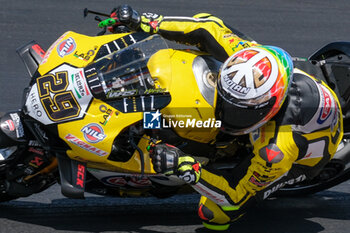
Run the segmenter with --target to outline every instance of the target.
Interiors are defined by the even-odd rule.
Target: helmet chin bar
[[[217,96],[216,114],[216,118],[222,120],[222,131],[232,135],[238,135],[247,134],[253,131],[261,126],[271,119],[274,115],[270,114],[273,107],[276,101],[276,97],[272,97],[265,105],[260,108],[248,107],[244,108],[233,104],[225,98],[220,95]]]

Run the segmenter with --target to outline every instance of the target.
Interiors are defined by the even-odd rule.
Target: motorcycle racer
[[[140,30],[150,33],[157,33],[167,39],[195,46],[207,52],[223,63],[217,82],[216,117],[222,121],[222,131],[231,135],[239,135],[248,134],[254,151],[229,174],[223,173],[209,167],[203,166],[190,155],[184,153],[177,148],[167,144],[152,144],[150,150],[155,171],[169,175],[175,174],[188,183],[202,195],[199,205],[198,213],[206,228],[217,230],[226,230],[231,222],[239,218],[258,201],[265,199],[273,192],[287,183],[299,182],[316,176],[325,164],[332,158],[343,135],[342,113],[337,97],[331,89],[323,82],[298,69],[293,68],[293,63],[288,53],[277,47],[260,45],[248,38],[244,38],[224,24],[222,20],[212,15],[203,13],[190,17],[169,17],[148,13],[140,15],[129,6],[123,5],[113,11],[111,17],[135,30]]]

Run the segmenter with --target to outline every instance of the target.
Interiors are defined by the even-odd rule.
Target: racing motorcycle
[[[246,137],[230,137],[219,132],[220,122],[215,119],[214,105],[216,96],[215,83],[221,63],[205,53],[195,50],[170,49],[165,40],[158,35],[151,35],[141,32],[130,32],[122,25],[118,33],[103,36],[105,30],[96,37],[92,37],[69,31],[60,36],[45,52],[35,40],[24,45],[17,50],[31,77],[28,87],[24,89],[22,109],[4,114],[0,122],[0,201],[7,201],[40,192],[58,182],[61,187],[62,194],[71,198],[84,198],[84,192],[113,196],[146,196],[167,197],[175,194],[193,192],[183,181],[174,176],[155,174],[147,148],[150,142],[164,141],[178,147],[186,153],[194,154],[201,163],[225,170],[234,168],[251,149]],[[350,88],[346,81],[349,71],[350,43],[333,43],[319,50],[308,60],[296,59],[295,63],[321,73],[325,81],[335,90],[342,102],[344,113],[349,107]],[[315,179],[298,184],[286,183],[278,195],[289,194],[296,195],[316,192],[333,186],[350,178],[350,146],[347,137],[350,130],[345,127],[345,136],[335,156]],[[240,37],[245,36],[235,30]],[[347,126],[347,116],[343,123]]]

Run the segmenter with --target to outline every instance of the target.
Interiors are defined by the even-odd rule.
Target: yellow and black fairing
[[[66,32],[55,42],[51,46],[42,57],[38,68],[33,77],[30,88],[28,90],[24,108],[26,114],[42,124],[36,128],[42,127],[54,134],[58,135],[71,149],[67,151],[68,156],[75,161],[79,160],[85,163],[89,160],[89,156],[104,156],[110,153],[112,143],[116,133],[112,130],[105,134],[101,125],[105,126],[108,121],[116,111],[111,109],[108,105],[93,97],[91,91],[88,87],[84,71],[84,67],[96,60],[109,54],[122,49],[148,37],[146,33],[131,33],[117,34],[95,37],[86,36],[73,32]],[[58,141],[50,140],[46,142],[55,147],[63,145]],[[86,133],[93,132],[94,136],[87,137],[90,141],[81,136],[82,130]],[[132,122],[132,117],[128,116],[124,122]],[[95,143],[104,140],[104,142],[96,146]],[[38,133],[41,134],[42,130],[37,128]],[[83,174],[80,170],[77,174]]]
[[[94,168],[118,172],[141,173],[142,162],[138,151],[125,145],[129,132],[129,127],[135,124],[142,127],[142,121],[144,117],[144,112],[153,112],[161,108],[161,114],[172,117],[173,122],[183,120],[189,116],[196,121],[215,120],[213,107],[214,103],[215,89],[211,86],[209,91],[205,92],[205,87],[197,87],[201,85],[211,85],[204,84],[210,76],[209,67],[203,68],[205,62],[203,58],[199,57],[202,53],[191,51],[180,51],[167,49],[165,42],[160,37],[155,35],[137,44],[130,46],[124,50],[100,59],[85,68],[85,75],[90,89],[95,97],[99,99],[100,104],[99,108],[90,108],[84,120],[87,124],[96,121],[93,117],[99,114],[102,110],[112,113],[111,117],[107,117],[108,121],[101,116],[98,120],[107,137],[94,145],[109,154],[98,156],[93,153],[87,154],[84,148],[74,145],[74,149],[67,154],[72,158],[87,160],[89,166]],[[209,127],[199,130],[195,127],[186,128],[179,126],[171,128],[179,137],[201,143],[208,143],[214,140],[217,133],[217,128]],[[148,154],[145,150],[149,141],[144,137],[138,140],[138,147],[142,149],[145,157],[144,172],[148,174],[154,174]],[[62,134],[71,134],[84,141],[84,136],[79,127],[75,132],[67,131]],[[200,74],[203,69],[208,72],[201,76]],[[112,145],[117,146],[116,150],[112,152]],[[78,156],[70,153],[80,151]],[[67,123],[75,126],[77,122]],[[167,122],[166,118],[161,123],[163,128],[163,122]],[[124,153],[128,151],[129,155]]]
[[[66,153],[71,159],[86,162],[88,167],[118,172],[137,173],[141,172],[141,162],[138,152],[134,150],[132,155],[119,161],[109,160],[116,137],[130,126],[143,121],[143,112],[162,109],[160,113],[173,116],[172,121],[182,120],[185,114],[197,120],[215,119],[213,108],[215,101],[215,94],[214,87],[209,85],[209,93],[205,94],[204,88],[197,86],[210,82],[210,74],[202,76],[192,70],[199,64],[205,63],[199,52],[167,49],[163,40],[158,36],[147,37],[142,33],[109,35],[97,37],[89,37],[72,32],[68,32],[63,35],[50,47],[38,69],[40,75],[33,86],[27,101],[28,114],[45,125],[56,125],[59,136],[70,148]],[[193,127],[186,130],[182,127],[173,126],[173,130],[181,137],[202,143],[207,143],[213,140],[217,133],[217,129],[207,128],[200,130]],[[118,87],[117,77],[128,75],[145,76],[142,80],[146,82],[148,86],[143,90],[138,87],[129,88]],[[144,152],[146,162],[144,168],[145,173],[154,174],[147,152]],[[138,148],[146,148],[148,139],[141,139],[138,143]],[[140,47],[151,43],[152,45],[140,50]],[[153,51],[142,53],[151,47]],[[129,101],[126,109],[123,104]],[[107,83],[108,79],[115,82]]]

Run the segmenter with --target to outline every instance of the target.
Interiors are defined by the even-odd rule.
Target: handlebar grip
[[[97,25],[101,28],[112,26],[118,23],[116,19],[111,18],[107,18],[109,19],[106,19],[102,21]]]

